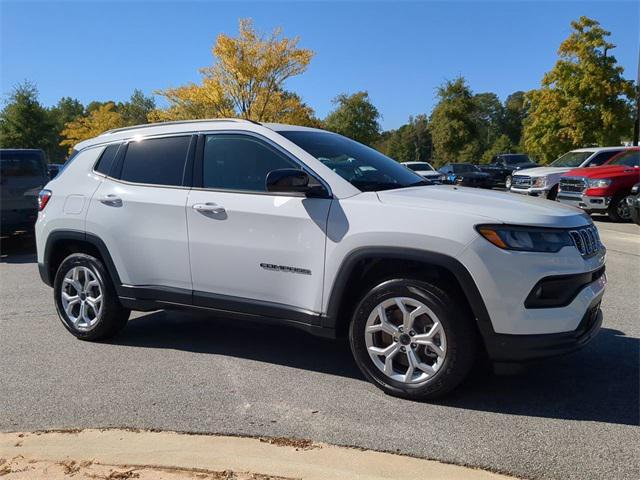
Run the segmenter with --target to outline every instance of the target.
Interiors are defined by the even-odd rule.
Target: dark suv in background
[[[494,184],[503,186],[507,189],[511,188],[513,174],[515,171],[540,166],[525,154],[500,154],[493,157],[491,163],[484,165],[478,165],[480,170],[490,175]]]
[[[44,151],[39,149],[0,149],[0,227],[2,234],[11,234],[21,230],[31,230],[37,218],[38,210],[38,193],[49,180],[46,157]]]

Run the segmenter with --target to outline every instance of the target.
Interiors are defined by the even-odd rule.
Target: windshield
[[[475,166],[471,164],[452,164],[454,174],[455,173],[461,173],[476,172],[480,170]]]
[[[405,164],[407,167],[414,171],[432,171],[434,170],[432,166],[428,163],[424,162],[422,163],[417,163]]]
[[[279,131],[280,134],[316,158],[343,178],[362,191],[377,191],[421,185],[430,185],[431,183],[399,163],[373,149],[342,136],[330,132],[310,131]]]
[[[554,161],[549,165],[552,167],[568,167],[573,168],[578,167],[588,159],[594,152],[592,151],[588,151],[584,152],[569,152],[563,155]]]
[[[632,150],[622,154],[607,164],[607,166],[614,165],[622,165],[632,167],[636,167],[640,166],[640,150]]]
[[[0,151],[0,176],[7,176],[36,177],[44,175],[44,163],[40,152],[16,151]]]

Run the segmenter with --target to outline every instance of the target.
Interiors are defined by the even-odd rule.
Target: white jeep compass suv
[[[480,354],[496,362],[520,362],[572,351],[592,339],[602,323],[600,303],[605,287],[605,250],[589,217],[573,208],[506,193],[431,184],[407,168],[372,149],[341,136],[316,129],[230,119],[169,123],[114,130],[80,143],[62,172],[41,191],[37,235],[38,264],[43,281],[53,287],[56,308],[64,326],[80,340],[108,339],[124,327],[131,312],[178,308],[206,309],[229,318],[291,325],[325,337],[348,335],[355,360],[366,377],[387,393],[413,399],[435,398],[460,384]]]

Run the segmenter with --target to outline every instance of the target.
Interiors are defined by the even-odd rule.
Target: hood
[[[566,173],[572,169],[569,167],[536,167],[514,172],[514,175],[520,175],[534,177],[549,176],[547,175],[557,174],[555,175]]]
[[[444,185],[432,185],[434,186],[415,187],[377,192],[380,202],[428,210],[435,210],[452,214],[469,215],[478,217],[478,222],[489,222],[522,225],[572,228],[585,225],[589,222],[588,217],[581,211],[576,208],[540,198],[526,196],[505,192]]]
[[[623,165],[615,165],[607,166],[579,168],[574,169],[567,172],[564,176],[571,177],[605,178],[614,176],[629,175],[640,175],[640,168],[636,167],[631,167]]]
[[[424,177],[440,177],[445,175],[437,171],[431,170],[422,170],[414,172]]]

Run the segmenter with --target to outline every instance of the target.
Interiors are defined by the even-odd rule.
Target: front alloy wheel
[[[508,190],[510,190],[512,186],[512,177],[513,176],[509,175],[505,178],[505,188]]]
[[[465,299],[461,297],[458,289],[425,281],[410,279],[395,279],[382,282],[367,292],[355,309],[349,330],[349,340],[354,358],[365,377],[388,394],[415,400],[426,400],[441,396],[457,386],[466,376],[474,363],[477,344],[477,330]]]
[[[366,324],[366,344],[369,355],[374,364],[383,374],[396,381],[411,384],[423,383],[435,374],[443,365],[446,355],[446,335],[438,318],[432,310],[420,301],[406,297],[394,297],[381,302],[370,314]]]

